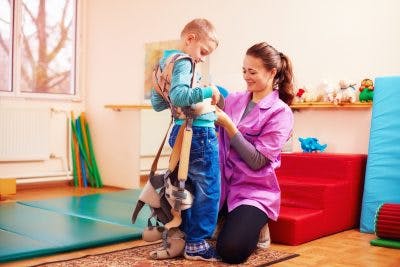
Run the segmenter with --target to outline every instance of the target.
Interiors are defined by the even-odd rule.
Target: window
[[[0,0],[0,91],[10,92],[17,96],[36,95],[57,96],[55,95],[73,96],[77,94],[75,79],[76,17],[76,0]]]
[[[11,36],[12,27],[11,18],[11,12],[12,8],[11,8],[9,0],[0,0],[0,91],[11,91],[11,71],[12,67],[11,62],[12,62],[11,58],[12,54],[11,53],[12,49]]]

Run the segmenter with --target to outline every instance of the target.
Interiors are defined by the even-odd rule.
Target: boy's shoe
[[[221,261],[221,259],[214,248],[210,246],[208,249],[201,251],[197,252],[193,252],[193,253],[185,251],[184,253],[184,257],[189,260],[193,260],[212,261]]]
[[[270,234],[268,224],[267,224],[261,229],[259,239],[257,246],[258,248],[265,249],[269,248],[271,243]]]

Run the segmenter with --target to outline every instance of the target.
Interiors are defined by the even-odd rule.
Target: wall
[[[124,111],[118,113],[104,108],[104,104],[126,104],[141,103],[143,99],[144,67],[144,43],[155,41],[177,39],[184,24],[195,17],[205,17],[213,21],[218,31],[220,45],[210,58],[210,70],[213,82],[223,85],[233,91],[245,89],[241,73],[242,60],[246,49],[255,42],[267,41],[292,58],[298,86],[314,87],[324,79],[335,84],[341,79],[360,81],[364,78],[400,74],[400,37],[399,33],[400,17],[396,14],[400,7],[400,2],[393,0],[344,1],[290,0],[276,1],[270,0],[232,1],[192,0],[184,1],[138,0],[87,0],[85,9],[86,31],[85,39],[86,57],[85,81],[87,94],[86,107],[92,130],[99,167],[105,184],[130,188],[138,186],[140,147],[157,147],[165,130],[161,128],[159,137],[141,138],[141,111]],[[328,151],[342,153],[367,153],[371,109],[353,110],[310,110],[295,112],[294,149],[299,150],[296,137],[315,136],[328,145]],[[148,121],[157,128],[158,122]]]

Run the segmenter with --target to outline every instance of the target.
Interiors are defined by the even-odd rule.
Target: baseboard
[[[17,183],[17,191],[20,190],[33,189],[44,188],[59,187],[68,186],[72,185],[72,180],[57,180],[55,181],[49,181],[37,182],[33,182]]]

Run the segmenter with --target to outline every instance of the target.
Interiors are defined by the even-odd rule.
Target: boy
[[[220,193],[220,178],[218,146],[214,123],[216,116],[210,104],[215,105],[219,100],[220,95],[218,89],[215,85],[204,87],[199,87],[192,83],[192,78],[199,81],[194,69],[195,64],[204,62],[205,58],[217,48],[218,44],[214,27],[207,19],[194,19],[185,26],[181,33],[181,46],[179,50],[166,50],[160,60],[159,65],[162,71],[166,67],[168,60],[177,55],[187,55],[192,59],[182,58],[175,61],[170,79],[170,88],[168,94],[170,104],[152,88],[151,102],[154,110],[161,111],[170,107],[175,119],[175,123],[170,135],[169,144],[173,147],[180,127],[185,120],[181,118],[183,107],[190,107],[195,115],[192,125],[193,135],[192,139],[187,180],[193,187],[194,200],[191,208],[182,211],[182,221],[181,228],[186,235],[186,244],[184,254],[185,258],[194,260],[217,261],[218,257],[214,248],[209,245],[205,238],[211,237],[216,224],[218,212]]]

